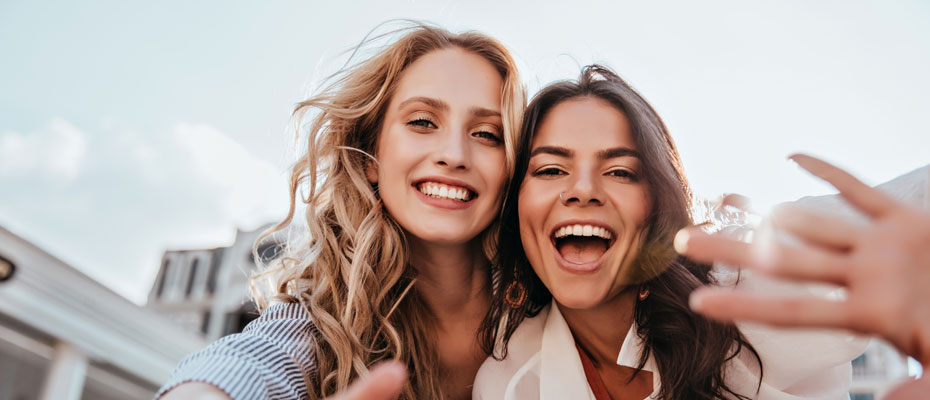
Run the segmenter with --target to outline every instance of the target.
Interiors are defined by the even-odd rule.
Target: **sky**
[[[591,1],[582,3],[535,1],[350,1],[344,2],[232,1],[214,2],[36,1],[4,0],[0,10],[0,225],[32,242],[136,303],[144,303],[164,250],[230,246],[238,229],[249,230],[284,216],[287,206],[286,169],[294,159],[295,141],[287,127],[294,104],[307,96],[313,85],[345,59],[341,55],[382,22],[394,18],[424,19],[456,31],[476,29],[498,38],[514,52],[530,94],[551,81],[576,77],[580,66],[597,61],[615,69],[652,103],[672,131],[696,194],[709,198],[733,191],[753,198],[758,210],[806,195],[831,193],[830,189],[785,160],[787,155],[800,151],[820,155],[875,185],[930,162],[930,3],[923,1],[667,1]]]

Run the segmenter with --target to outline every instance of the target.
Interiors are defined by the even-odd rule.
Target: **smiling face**
[[[518,211],[521,237],[526,255],[534,270],[560,305],[575,309],[593,308],[613,300],[626,287],[633,263],[646,237],[648,220],[652,207],[647,184],[641,180],[641,165],[638,151],[629,122],[624,114],[606,101],[593,97],[581,97],[565,101],[553,107],[540,123],[533,139],[528,169],[520,190]]]
[[[388,212],[408,234],[408,239],[442,245],[464,244],[474,239],[497,217],[504,182],[506,178],[501,109],[502,77],[492,64],[477,54],[453,47],[427,53],[409,65],[402,74],[385,114],[376,150],[377,166],[368,170],[368,180],[377,184],[380,196]]]

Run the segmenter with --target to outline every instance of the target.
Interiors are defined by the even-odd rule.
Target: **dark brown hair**
[[[641,371],[651,354],[655,359],[661,381],[660,399],[689,399],[746,398],[730,389],[724,379],[726,363],[747,349],[763,368],[758,354],[734,325],[718,323],[692,312],[687,304],[690,293],[699,286],[714,283],[710,266],[676,255],[671,244],[678,229],[692,225],[691,208],[692,195],[675,145],[663,121],[644,98],[610,69],[597,65],[583,67],[578,80],[557,82],[543,89],[534,97],[524,115],[515,169],[504,207],[497,263],[496,289],[491,307],[479,333],[479,340],[485,352],[499,360],[506,357],[508,340],[524,318],[537,315],[551,300],[551,294],[533,271],[522,249],[518,217],[518,195],[527,170],[532,143],[537,130],[549,111],[562,102],[582,97],[593,97],[604,100],[625,114],[629,121],[640,153],[641,175],[648,186],[654,207],[648,219],[649,231],[634,265],[636,271],[629,285],[641,284],[649,290],[649,298],[635,304],[634,319],[644,346],[636,373]],[[526,287],[528,298],[521,308],[513,308],[504,301],[505,289],[516,279]]]

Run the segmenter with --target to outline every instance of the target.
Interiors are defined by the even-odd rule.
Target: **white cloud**
[[[57,178],[69,182],[74,180],[81,172],[87,150],[87,138],[85,133],[71,124],[59,118],[54,118],[38,131],[30,134],[22,134],[14,132],[5,132],[0,135],[0,177],[7,177],[38,174],[47,177]]]
[[[164,249],[210,247],[230,245],[238,228],[252,229],[281,217],[287,210],[286,182],[279,168],[259,157],[221,131],[207,124],[178,123],[166,133],[139,131],[111,122],[82,132],[66,121],[55,118],[31,134],[3,133],[0,137],[0,222],[134,301],[144,301]],[[61,185],[62,179],[69,179],[69,185]]]
[[[185,164],[190,166],[195,177],[215,190],[216,201],[222,206],[227,215],[240,224],[247,225],[256,225],[268,222],[269,214],[264,210],[275,209],[274,204],[281,204],[279,200],[283,198],[285,185],[283,175],[269,162],[255,156],[242,145],[211,126],[202,124],[179,123],[174,129],[173,136],[174,143],[182,152]],[[284,209],[276,208],[279,212]]]

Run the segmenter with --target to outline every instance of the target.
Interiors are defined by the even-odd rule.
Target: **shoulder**
[[[315,372],[315,362],[313,340],[317,331],[309,315],[301,304],[280,304],[269,307],[240,333],[226,336],[182,360],[167,383],[159,391],[159,396],[179,384],[192,381],[209,383],[225,392],[234,399],[271,398],[302,398],[307,397],[306,376]]]
[[[473,388],[473,399],[504,399],[509,387],[516,385],[525,386],[519,382],[538,379],[538,367],[534,370],[533,365],[538,365],[540,352],[542,347],[542,338],[549,312],[550,306],[546,306],[539,314],[520,323],[508,343],[507,357],[502,360],[497,360],[489,356],[481,366],[476,376]],[[534,387],[538,392],[538,382]]]

